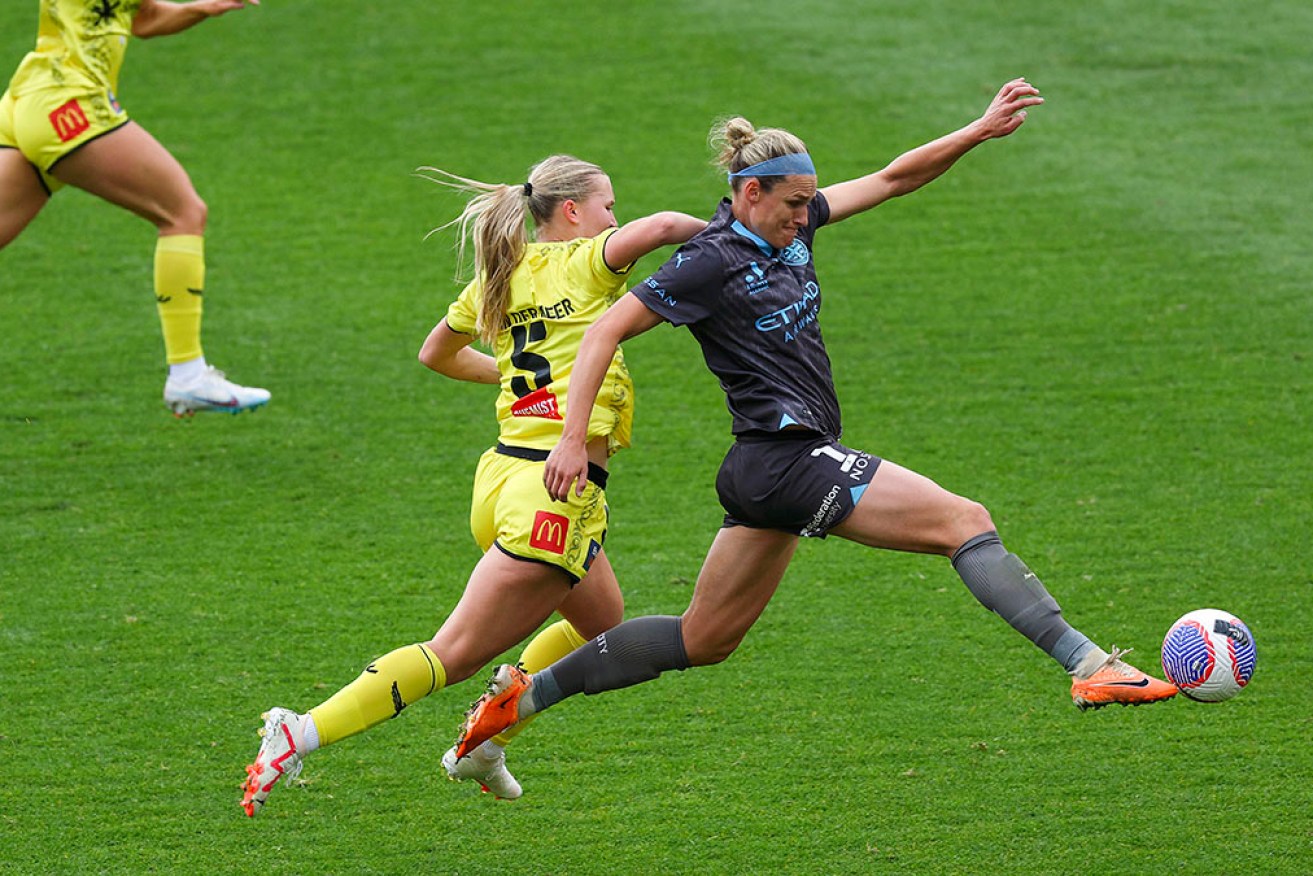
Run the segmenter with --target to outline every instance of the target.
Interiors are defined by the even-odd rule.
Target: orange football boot
[[[1073,678],[1072,687],[1072,697],[1075,704],[1081,710],[1098,709],[1112,704],[1139,705],[1167,700],[1175,696],[1179,691],[1174,685],[1152,677],[1121,660],[1131,649],[1120,650],[1114,646],[1107,660],[1086,678]]]
[[[521,697],[532,685],[530,675],[515,665],[504,664],[497,667],[485,693],[476,701],[467,713],[455,746],[456,759],[465,757],[481,744],[519,721],[519,702]]]

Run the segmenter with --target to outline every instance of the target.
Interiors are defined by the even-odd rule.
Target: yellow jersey
[[[562,242],[530,242],[511,277],[506,326],[498,335],[492,349],[500,374],[500,391],[496,404],[500,441],[506,445],[552,450],[561,435],[571,373],[584,333],[625,290],[624,278],[630,267],[612,271],[603,258],[604,243],[616,229],[612,228],[595,237]],[[608,435],[610,452],[629,445],[632,427],[633,385],[619,349],[606,374],[589,419],[587,439]],[[482,296],[482,282],[477,278],[464,289],[448,309],[447,324],[452,330],[477,335],[476,324]]]
[[[39,23],[36,49],[24,57],[10,83],[10,92],[16,97],[43,88],[85,88],[92,91],[115,90],[133,21],[142,0],[39,0]]]

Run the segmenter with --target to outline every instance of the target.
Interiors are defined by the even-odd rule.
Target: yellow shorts
[[[49,172],[57,162],[88,142],[122,127],[130,119],[110,90],[91,91],[71,88],[41,88],[16,99],[7,91],[0,100],[0,146],[18,149],[35,168],[48,192],[52,193],[64,185]]]
[[[542,480],[546,451],[499,446],[483,453],[476,471],[470,520],[472,532],[481,549],[485,551],[494,546],[512,557],[556,566],[566,572],[574,583],[583,578],[602,547],[607,532],[608,510],[605,501],[605,471],[590,464],[590,478],[582,497],[572,491],[568,501],[558,503],[548,495]]]

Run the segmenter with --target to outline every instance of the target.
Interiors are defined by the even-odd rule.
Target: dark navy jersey
[[[707,227],[681,247],[657,272],[631,290],[649,309],[675,326],[687,325],[701,346],[708,368],[720,379],[733,420],[732,432],[776,432],[794,423],[834,437],[840,436],[840,411],[818,320],[822,300],[811,250],[816,230],[828,221],[830,212],[824,196],[818,192],[808,206],[809,221],[787,248],[777,250],[734,218],[728,199],[724,199]]]

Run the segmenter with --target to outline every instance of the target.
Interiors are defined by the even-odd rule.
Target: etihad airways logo
[[[535,516],[529,544],[532,547],[560,555],[564,555],[566,542],[566,535],[569,525],[569,519],[561,515],[545,511],[538,511]]]
[[[768,332],[785,329],[785,341],[791,341],[799,329],[816,320],[819,307],[819,286],[813,281],[808,281],[803,288],[801,296],[795,301],[777,310],[759,317],[755,323],[757,331]]]
[[[512,406],[511,410],[512,416],[521,417],[536,417],[554,420],[562,420],[559,410],[557,396],[545,387],[536,390],[517,400]]]

